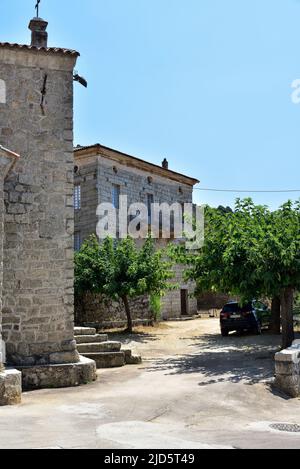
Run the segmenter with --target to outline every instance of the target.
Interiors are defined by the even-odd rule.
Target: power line
[[[216,192],[237,193],[300,193],[300,189],[282,190],[244,190],[226,189],[206,188],[202,188],[194,187],[195,190],[211,192]]]

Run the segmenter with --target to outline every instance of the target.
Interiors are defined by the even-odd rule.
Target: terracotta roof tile
[[[44,52],[48,53],[48,52],[74,56],[78,56],[80,55],[77,51],[63,48],[47,47],[48,48],[41,47],[41,48],[29,45],[15,44],[14,43],[0,42],[0,47],[14,49],[19,49],[35,51],[40,52]]]

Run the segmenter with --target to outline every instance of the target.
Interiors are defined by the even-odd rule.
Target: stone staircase
[[[77,327],[73,330],[75,331],[75,337],[78,352],[85,357],[95,361],[98,369],[120,367],[127,365],[135,365],[139,364],[143,361],[140,356],[132,354],[132,350],[121,350],[121,342],[109,341],[107,334],[97,334],[94,328]]]

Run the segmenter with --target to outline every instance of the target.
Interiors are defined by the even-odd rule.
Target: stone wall
[[[81,243],[91,235],[95,233],[98,220],[96,214],[98,203],[97,177],[98,171],[98,164],[95,162],[91,162],[86,165],[81,167],[78,174],[75,174],[75,183],[80,185],[81,189],[81,210],[75,210],[75,233],[78,233]]]
[[[3,191],[4,181],[4,177],[7,161],[3,154],[2,156],[0,151],[0,374],[2,370],[3,372],[4,353],[2,341],[2,299],[3,277],[3,251],[4,229],[4,196]]]
[[[100,295],[95,295],[87,293],[80,298],[75,300],[75,321],[77,326],[83,326],[89,324],[97,324],[98,328],[113,326],[119,324],[126,324],[126,315],[123,303],[121,302],[115,302]],[[149,301],[148,297],[142,297],[136,299],[130,300],[130,304],[133,321],[140,320],[149,321],[154,320],[150,310]]]
[[[22,155],[5,183],[5,223],[3,308],[3,333],[7,346],[8,361],[14,365],[28,365],[75,362],[79,360],[73,333],[73,234],[74,224],[73,191],[73,69],[77,56],[60,51],[56,52],[5,46],[0,46],[0,79],[6,81],[6,103],[0,103],[0,143]]]
[[[112,201],[112,184],[119,185],[121,189],[121,195],[126,195],[128,198],[128,205],[138,202],[147,203],[147,194],[153,194],[154,202],[159,203],[165,202],[171,204],[175,202],[184,203],[192,203],[193,193],[193,187],[186,184],[175,181],[162,176],[153,174],[144,170],[126,166],[111,159],[114,152],[104,149],[102,151],[103,156],[98,156],[98,180],[97,182],[99,203]]]
[[[4,232],[4,181],[7,174],[9,170],[13,165],[18,157],[18,155],[12,153],[0,146],[0,373],[3,369],[3,364],[5,361],[5,352],[4,343],[2,340],[2,301],[3,279],[3,254]]]
[[[20,404],[21,402],[22,385],[21,372],[13,369],[7,369],[9,370],[0,371],[0,406],[15,405]]]
[[[228,295],[220,293],[214,293],[208,292],[198,296],[197,297],[198,310],[222,309],[225,304],[229,301],[230,301],[230,297]]]
[[[0,146],[0,406],[19,404],[21,401],[22,386],[21,381],[21,374],[19,371],[11,369],[5,370],[3,365],[6,361],[6,352],[4,342],[2,339],[2,300],[3,278],[3,253],[4,231],[4,193],[3,191],[5,178],[9,170],[12,168],[18,157],[19,156],[7,150]]]
[[[162,320],[173,319],[182,317],[181,304],[181,290],[188,290],[188,309],[187,316],[192,316],[197,314],[197,300],[194,295],[195,286],[193,282],[184,282],[183,277],[185,267],[180,265],[175,265],[172,269],[174,273],[174,277],[170,282],[179,286],[179,287],[166,293],[166,294],[162,299]]]
[[[147,204],[147,194],[152,194],[154,203],[167,203],[171,205],[175,202],[182,203],[192,203],[193,197],[193,186],[183,182],[176,181],[168,177],[153,173],[130,165],[130,156],[124,164],[118,162],[116,152],[112,150],[102,147],[99,154],[91,154],[82,158],[75,151],[75,163],[76,167],[75,184],[81,184],[81,210],[75,212],[75,232],[79,233],[82,242],[91,234],[95,234],[97,222],[96,212],[97,204],[102,203],[112,203],[112,189],[114,184],[120,186],[120,195],[127,196],[128,206],[137,202]],[[162,301],[162,319],[177,318],[181,317],[181,288],[189,291],[189,315],[197,314],[197,301],[193,296],[194,284],[183,281],[183,266],[174,266],[174,283],[178,284],[178,288],[166,294]],[[109,317],[113,320],[119,317],[118,309],[114,306],[107,309],[101,308],[96,315]],[[135,317],[142,319],[145,315],[145,311],[137,305],[135,309]],[[158,248],[165,247],[170,240],[159,240],[157,244]],[[85,307],[92,312],[95,308],[95,303]],[[77,319],[82,313],[82,307],[78,311],[76,306],[76,313]]]

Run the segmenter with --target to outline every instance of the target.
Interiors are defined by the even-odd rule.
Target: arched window
[[[0,104],[5,104],[6,102],[6,84],[4,80],[0,79]]]

